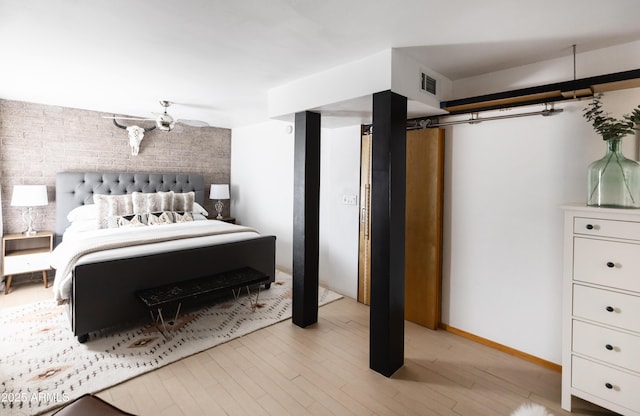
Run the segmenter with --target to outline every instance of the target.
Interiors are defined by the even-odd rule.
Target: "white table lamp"
[[[230,199],[229,188],[229,184],[212,184],[210,190],[210,199],[218,201],[215,204],[215,208],[217,212],[217,216],[216,219],[220,220],[223,218],[222,213],[224,206],[222,200],[226,199]]]
[[[15,185],[12,192],[11,206],[22,207],[28,208],[23,213],[23,220],[25,223],[26,230],[22,234],[29,235],[34,235],[37,231],[33,228],[33,224],[38,214],[33,210],[33,207],[40,206],[46,206],[48,203],[47,190],[45,185]]]

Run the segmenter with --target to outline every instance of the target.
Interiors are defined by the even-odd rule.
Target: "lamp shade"
[[[11,202],[11,206],[25,207],[44,206],[48,205],[48,201],[46,185],[15,185],[13,189]]]
[[[229,185],[227,184],[212,184],[210,190],[210,199],[222,200],[223,199],[228,199],[230,198],[229,189]]]

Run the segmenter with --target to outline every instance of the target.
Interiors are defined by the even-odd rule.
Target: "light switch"
[[[343,195],[342,200],[343,204],[348,205],[357,205],[357,201],[358,199],[357,195]]]

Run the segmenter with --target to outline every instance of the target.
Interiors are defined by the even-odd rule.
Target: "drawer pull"
[[[605,347],[607,350],[611,351],[615,348],[610,344],[606,344]]]
[[[586,227],[586,229],[591,230],[595,227],[591,224],[587,224]]]
[[[614,312],[614,307],[610,306],[607,306],[606,309],[606,311],[610,312]]]
[[[605,387],[608,389],[613,389],[613,385],[612,384],[607,382],[606,384],[605,382]]]
[[[608,262],[606,263],[607,267],[612,268],[615,266],[615,263],[612,262]]]

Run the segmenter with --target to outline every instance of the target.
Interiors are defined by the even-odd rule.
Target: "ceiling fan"
[[[199,120],[175,119],[167,112],[167,108],[173,103],[167,100],[160,100],[160,105],[165,108],[163,113],[153,113],[159,115],[155,118],[129,117],[122,117],[114,115],[112,116],[104,116],[102,117],[116,120],[132,120],[151,121],[155,121],[156,126],[159,130],[167,132],[172,131],[177,123],[178,123],[194,127],[209,127],[208,123]]]

